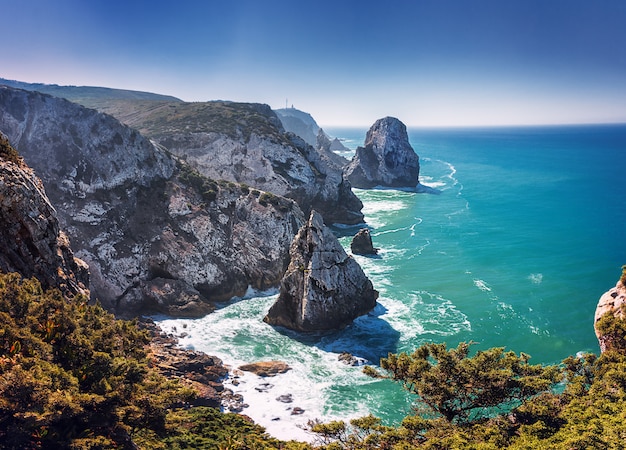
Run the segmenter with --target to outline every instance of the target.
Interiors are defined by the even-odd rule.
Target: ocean
[[[585,126],[442,129],[409,129],[409,140],[421,160],[420,182],[438,193],[420,193],[390,189],[354,190],[363,202],[366,221],[380,255],[376,257],[355,256],[380,294],[376,309],[343,330],[323,335],[303,336],[270,327],[261,320],[276,298],[276,292],[251,292],[243,299],[234,299],[206,317],[194,320],[155,318],[163,329],[180,337],[180,345],[217,356],[234,369],[245,363],[281,359],[293,368],[287,373],[264,379],[241,371],[225,382],[226,387],[242,394],[248,407],[242,410],[278,438],[312,440],[304,428],[308,421],[347,419],[371,413],[394,425],[411,412],[412,397],[391,381],[370,379],[361,373],[362,367],[347,366],[337,356],[346,351],[374,365],[390,352],[411,351],[425,342],[445,342],[452,348],[462,341],[475,341],[474,350],[500,347],[531,355],[531,363],[554,364],[580,352],[600,353],[593,329],[593,315],[600,295],[616,284],[626,259],[626,125],[593,125]],[[363,143],[367,129],[328,129],[324,131],[341,139],[352,151]],[[352,235],[360,228],[337,227],[335,231],[348,252]],[[290,393],[292,402],[284,403],[277,398]]]

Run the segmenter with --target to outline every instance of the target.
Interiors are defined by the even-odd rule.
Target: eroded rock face
[[[406,126],[400,121],[392,116],[377,120],[367,133],[364,147],[358,147],[352,161],[346,166],[344,175],[354,187],[367,189],[379,186],[386,187],[408,187],[413,188],[418,185],[419,169],[419,158],[409,143]]]
[[[313,210],[307,223],[299,230],[290,247],[290,264],[282,280],[278,299],[270,309],[264,320],[271,325],[280,326],[299,331],[315,331],[341,328],[349,324],[356,318],[372,310],[375,306],[378,293],[357,262],[345,252],[338,240],[324,224],[321,215]]]
[[[623,308],[626,304],[626,287],[620,279],[614,288],[611,289],[602,295],[599,301],[595,312],[594,323],[594,327],[599,343],[601,351],[604,352],[611,349],[611,343],[609,338],[601,334],[596,325],[600,318],[607,314],[612,314],[623,319],[626,319]],[[621,343],[621,347],[623,347],[623,343]]]
[[[57,207],[59,221],[70,237],[77,256],[89,264],[91,275],[91,295],[108,309],[124,316],[158,312],[181,316],[197,316],[205,314],[211,307],[205,304],[244,294],[249,286],[263,290],[278,285],[288,263],[288,250],[293,237],[305,218],[294,201],[231,183],[208,180],[134,131],[113,118],[70,102],[34,92],[0,87],[0,130],[4,130],[28,163],[42,176],[52,203]]]
[[[73,255],[67,236],[61,231],[55,210],[46,195],[42,182],[28,166],[19,158],[10,145],[7,138],[0,133],[0,271],[5,272],[17,272],[26,277],[36,277],[44,288],[59,288],[66,296],[80,294],[89,296],[89,273],[87,265]]]
[[[279,119],[268,105],[227,102],[187,103],[180,102],[151,108],[147,111],[139,109],[132,117],[125,116],[128,123],[173,153],[183,158],[205,176],[240,183],[295,200],[306,215],[313,209],[319,211],[327,223],[357,224],[363,222],[362,204],[352,191],[349,183],[344,180],[340,166],[332,163],[313,146],[295,134],[285,132]]]
[[[366,255],[375,255],[378,253],[378,249],[374,248],[370,232],[368,228],[363,228],[354,236],[351,242],[351,250],[353,254]]]

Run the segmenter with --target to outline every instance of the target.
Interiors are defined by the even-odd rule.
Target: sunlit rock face
[[[338,329],[346,326],[359,316],[367,313],[375,307],[378,293],[357,262],[346,253],[336,237],[324,224],[321,215],[313,210],[307,223],[299,230],[290,247],[290,264],[282,280],[278,299],[270,309],[264,320],[271,325],[280,326],[299,331],[313,331]]]
[[[69,234],[76,256],[88,263],[91,274],[91,298],[99,301],[107,308],[123,316],[159,312],[180,316],[199,316],[211,311],[211,303],[243,295],[249,287],[264,289],[277,286],[288,264],[288,250],[293,237],[306,218],[294,201],[234,183],[209,180],[135,131],[112,117],[61,99],[38,93],[0,87],[0,128],[43,180],[52,205],[56,208],[60,225]]]
[[[358,147],[352,160],[345,168],[344,175],[350,182],[353,187],[367,189],[379,186],[384,187],[394,187],[398,188],[407,187],[413,188],[417,186],[420,168],[418,156],[409,143],[406,126],[400,121],[392,116],[377,120],[369,130],[363,147]]]
[[[162,105],[149,110],[138,110],[128,122],[156,142],[184,159],[201,173],[211,178],[246,184],[251,187],[295,200],[306,215],[313,209],[321,213],[326,223],[356,224],[363,222],[362,205],[342,176],[341,164],[333,163],[328,156],[296,134],[285,131],[279,119],[268,105],[249,103],[221,102],[187,103],[180,102]]]
[[[602,295],[597,305],[594,320],[594,325],[606,314],[611,314],[626,320],[624,307],[626,307],[626,287],[621,278],[614,287]],[[611,349],[614,344],[617,344],[620,348],[624,348],[624,342],[616,343],[612,342],[610,337],[603,335],[596,325],[594,328],[598,339],[601,351],[604,352]]]

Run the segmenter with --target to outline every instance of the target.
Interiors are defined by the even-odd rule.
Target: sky
[[[292,106],[310,113],[321,126],[368,126],[383,116],[395,116],[409,126],[473,126],[527,124],[598,123],[626,122],[626,0],[262,0],[145,1],[129,0],[0,0],[4,28],[0,44],[0,78],[65,85],[101,86],[163,93],[189,101],[225,100],[267,103],[274,109]]]

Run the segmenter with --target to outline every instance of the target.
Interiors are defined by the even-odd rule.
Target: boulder
[[[353,187],[367,189],[377,187],[414,188],[418,185],[419,169],[419,158],[409,143],[406,127],[400,120],[392,117],[377,120],[367,133],[364,147],[358,147],[352,160],[345,168],[344,175]]]
[[[351,250],[353,254],[366,255],[375,255],[378,253],[378,249],[373,247],[373,245],[370,231],[366,228],[363,228],[354,236],[351,242]]]
[[[308,221],[298,232],[290,247],[290,264],[282,280],[278,298],[263,320],[269,324],[304,332],[337,329],[347,326],[356,318],[371,311],[375,307],[378,293],[357,262],[352,257],[348,256],[336,237],[324,224],[321,215],[313,210]]]
[[[606,314],[612,314],[622,319],[626,319],[625,313],[626,303],[626,286],[624,283],[624,275],[613,288],[603,294],[599,300],[596,309],[594,319],[594,329],[600,345],[601,352],[604,352],[612,348],[612,344],[611,339],[607,336],[603,336],[597,326],[598,321]],[[624,348],[624,343],[618,343],[620,348]]]
[[[239,370],[255,373],[257,375],[261,377],[271,377],[291,370],[291,367],[285,363],[281,361],[265,361],[263,362],[259,362],[247,364],[240,366]]]

